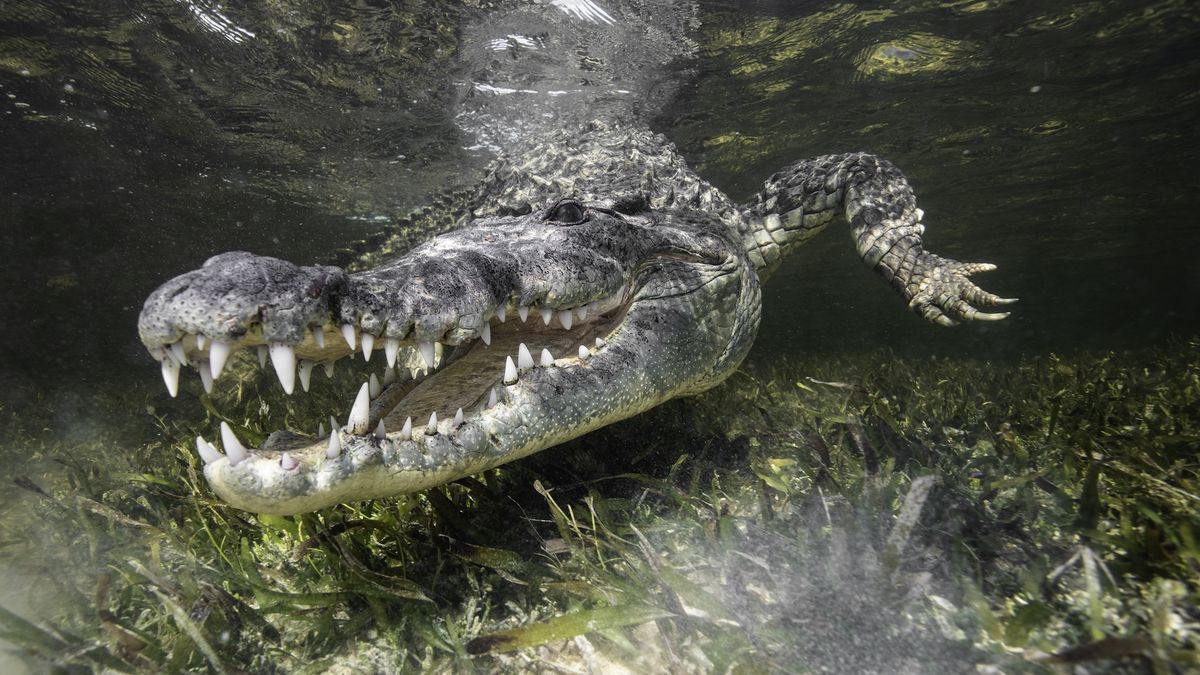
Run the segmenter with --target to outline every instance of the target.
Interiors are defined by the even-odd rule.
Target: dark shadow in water
[[[1200,42],[1196,42],[1197,11],[1186,3],[890,3],[885,10],[874,3],[706,2],[698,76],[661,123],[701,173],[736,196],[748,196],[766,175],[799,157],[867,149],[895,161],[916,186],[931,249],[954,258],[995,262],[1001,269],[983,276],[985,287],[1022,300],[1008,322],[943,331],[906,318],[903,308],[859,266],[844,232],[828,233],[796,258],[769,284],[758,350],[778,353],[869,349],[886,344],[911,353],[937,352],[994,356],[1080,348],[1115,349],[1160,344],[1169,334],[1194,334],[1200,326],[1200,268],[1195,261],[1200,235],[1195,225],[1198,152],[1191,133],[1199,121]]]
[[[380,231],[437,190],[473,180],[480,162],[466,154],[447,107],[454,94],[444,69],[455,53],[459,9],[445,2],[406,7],[272,5],[226,9],[207,3],[101,1],[73,7],[33,1],[6,3],[0,14],[0,141],[6,158],[0,165],[0,310],[6,318],[0,348],[0,401],[21,402],[60,388],[75,390],[151,381],[153,369],[136,337],[136,317],[145,296],[165,279],[197,266],[217,252],[242,249],[308,263],[339,258],[339,251]]]

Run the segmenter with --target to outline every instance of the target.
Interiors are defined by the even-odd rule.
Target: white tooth
[[[498,398],[496,390],[494,388],[490,390],[488,401],[486,407],[487,409],[494,408],[498,402]]]
[[[290,453],[284,452],[281,457],[280,462],[281,468],[286,471],[290,471],[296,469],[299,463],[296,459],[292,457]]]
[[[313,333],[314,342],[318,348],[323,350],[325,347],[325,336],[323,328],[324,327],[318,326],[314,328]]]
[[[210,356],[209,361],[210,371],[214,380],[218,378],[222,371],[229,355],[231,351],[231,347],[230,343],[214,340],[210,347]]]
[[[523,323],[527,321],[529,309],[527,306],[518,306],[518,313],[519,317]]]
[[[383,387],[385,388],[390,385],[396,382],[397,378],[396,371],[390,367],[385,369],[383,379]]]
[[[249,454],[247,450],[238,439],[227,423],[223,421],[220,426],[220,430],[225,453],[230,465],[235,465],[248,458]]]
[[[369,396],[373,399],[378,397],[382,390],[382,388],[376,375],[371,373],[368,383]]]
[[[425,428],[425,433],[428,435],[433,435],[437,433],[437,423],[438,423],[436,411],[431,413],[429,420]]]
[[[335,368],[335,362],[333,360],[322,363],[323,368],[328,378],[332,378],[334,374]]]
[[[162,375],[168,391],[171,397],[177,397],[178,389],[180,366],[173,358],[167,357],[161,363]]]
[[[315,364],[314,362],[307,360],[301,360],[299,366],[298,372],[301,385],[304,392],[308,392],[310,387],[311,374]]]
[[[464,415],[461,407],[457,409],[454,419],[451,424],[452,428],[457,428],[464,423]]]
[[[549,325],[553,317],[554,313],[552,309],[548,308],[544,308],[541,310],[541,315],[545,325]]]
[[[485,344],[490,346],[491,342],[491,332],[489,323],[485,323],[482,328],[480,333],[480,337]]]
[[[406,418],[406,420],[400,432],[400,436],[401,440],[407,440],[411,439],[412,429],[412,421],[411,416]]]
[[[185,350],[181,340],[170,345],[169,350],[170,353],[181,366],[187,365],[187,359]]]
[[[915,213],[916,217],[916,221],[920,222],[921,221],[923,220],[924,212],[921,208],[917,208]]]
[[[339,435],[336,427],[332,432],[325,453],[326,459],[336,459],[341,453],[342,448]]]
[[[543,367],[549,367],[554,364],[554,360],[549,350],[544,348],[541,353],[540,358],[540,365]]]
[[[596,348],[600,348],[604,346],[605,346],[606,342],[603,338],[599,337],[595,338],[595,344]]]
[[[589,305],[585,304],[580,306],[575,309],[576,313],[580,321],[585,321],[588,315],[589,309]]]
[[[371,355],[373,351],[375,336],[364,332],[361,339],[362,352],[364,357],[364,361],[369,362]]]
[[[534,362],[531,354],[525,343],[520,343],[518,353],[517,367],[522,371],[526,371],[534,367]]]
[[[387,338],[384,345],[386,361],[389,369],[394,368],[398,354],[400,343],[399,339],[395,338]]]
[[[356,435],[362,435],[366,433],[369,420],[369,409],[370,405],[369,388],[369,384],[364,383],[356,397],[349,415],[346,427],[351,434]]]
[[[205,464],[209,464],[221,458],[221,454],[201,436],[196,436],[196,444],[199,455]]]
[[[506,361],[503,381],[505,385],[510,385],[516,383],[518,376],[517,368],[513,361],[511,356],[507,356]]]
[[[353,325],[349,324],[343,324],[341,327],[342,335],[352,351],[355,349],[355,330]]]
[[[380,420],[375,430],[374,435],[376,439],[381,440],[386,439],[386,431],[383,419]]]
[[[495,315],[499,322],[504,323],[506,320],[506,305],[501,305],[496,308]]]
[[[335,432],[337,432],[339,427],[336,420],[331,414],[329,417],[330,429]]]
[[[325,434],[325,426],[323,422],[319,424],[318,432],[317,436],[322,438]]]
[[[294,390],[297,365],[295,351],[290,345],[279,343],[270,343],[269,350],[272,363],[285,393],[290,395]]]
[[[211,456],[215,458],[221,458],[222,456],[221,452],[212,443],[205,441],[205,445]]]
[[[196,334],[196,344],[197,350],[204,350],[206,346],[207,342],[207,338],[202,334]]]
[[[419,350],[424,361],[428,368],[433,369],[435,362],[435,346],[433,341],[420,341],[418,345]]]
[[[201,361],[198,371],[200,375],[205,393],[211,393],[213,388],[213,379],[211,373],[205,364]]]
[[[588,358],[590,354],[588,350],[584,345],[580,345],[578,351],[578,355],[579,359],[583,360]]]
[[[260,368],[261,369],[265,368],[265,367],[269,353],[269,349],[267,345],[259,345],[257,348],[257,356]]]
[[[561,310],[558,314],[561,325],[562,324],[563,328],[569,330],[573,324],[574,314],[572,310]]]

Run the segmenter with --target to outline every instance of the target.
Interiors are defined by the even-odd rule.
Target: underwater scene
[[[0,286],[0,673],[383,673],[402,672],[705,673],[1186,673],[1200,670],[1200,267],[1200,5],[1182,0],[895,0],[459,0],[5,0],[0,6]]]

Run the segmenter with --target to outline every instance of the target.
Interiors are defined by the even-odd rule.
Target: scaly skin
[[[551,219],[563,206],[522,217],[491,218],[434,239],[391,264],[351,275],[334,268],[296,267],[282,261],[239,253],[217,256],[200,269],[170,281],[148,298],[140,324],[143,341],[168,364],[176,358],[163,346],[183,341],[190,365],[209,367],[192,334],[232,345],[233,350],[269,343],[292,344],[299,359],[324,362],[350,353],[338,326],[345,324],[406,346],[435,338],[465,352],[418,385],[400,381],[379,395],[367,422],[335,431],[341,452],[327,458],[328,440],[279,433],[240,463],[224,456],[206,464],[205,473],[214,490],[231,504],[250,511],[285,514],[307,511],[336,503],[419,490],[507,462],[648,409],[672,397],[698,392],[717,384],[737,367],[752,343],[758,323],[760,296],[757,276],[738,239],[723,223],[699,213],[622,215],[598,209],[587,209],[585,222],[567,225]],[[555,345],[556,363],[527,369],[515,382],[504,383],[505,359],[520,341]],[[443,420],[435,429],[419,424],[432,411]],[[516,317],[521,306],[536,308],[525,324]],[[324,350],[317,347],[313,330],[319,327],[327,337]],[[410,436],[400,431],[407,416],[418,421]],[[556,310],[550,326],[543,325],[540,308]],[[572,307],[571,330],[563,329],[562,311]],[[371,432],[382,418],[388,431],[382,439]],[[491,346],[480,341],[482,325],[489,325]],[[460,407],[464,420],[456,427],[451,416]],[[406,397],[394,410],[380,403]],[[587,305],[592,311],[582,320],[578,308]],[[507,321],[502,325],[495,315],[503,307]],[[487,406],[494,390],[497,404]]]
[[[1006,313],[982,313],[971,305],[992,306],[1014,302],[981,290],[967,279],[972,273],[994,270],[994,265],[982,263],[961,263],[924,251],[921,241],[923,212],[916,207],[916,197],[900,170],[888,161],[865,153],[829,155],[794,163],[767,179],[763,189],[743,212],[754,225],[741,227],[750,257],[764,278],[777,268],[784,256],[841,215],[849,222],[858,256],[908,301],[909,308],[930,321],[949,327],[963,320],[996,320],[1006,318]]]
[[[356,348],[366,335],[402,354],[401,364],[422,363],[412,346],[440,342],[449,362],[420,383],[401,378],[376,397],[369,415],[332,432],[337,441],[279,432],[244,459],[209,454],[205,474],[216,493],[235,506],[256,512],[286,514],[308,511],[338,503],[416,491],[508,462],[648,409],[673,397],[696,393],[718,384],[736,368],[753,343],[761,312],[759,283],[789,251],[840,215],[848,221],[859,255],[900,293],[918,314],[939,323],[1006,316],[980,313],[972,306],[1009,302],[976,288],[966,276],[990,266],[958,263],[924,252],[914,195],[895,166],[866,154],[829,156],[793,164],[770,178],[752,202],[739,208],[692,173],[665,140],[646,134],[625,134],[604,147],[622,148],[621,142],[656,143],[643,157],[672,158],[673,178],[691,190],[639,184],[600,198],[608,173],[591,183],[579,175],[572,184],[588,201],[557,204],[523,216],[486,216],[376,267],[352,274],[335,267],[303,267],[246,253],[224,254],[162,286],[147,299],[138,325],[143,343],[169,368],[183,351],[187,364],[205,369],[215,341],[236,350],[269,343],[291,346],[302,365],[336,360],[351,353],[341,327],[353,326]],[[531,367],[505,383],[505,356],[516,359],[517,343],[529,343],[535,362],[544,344],[557,356],[554,365]],[[435,427],[421,424],[431,412],[442,421]],[[563,177],[531,183],[552,189]],[[552,309],[551,325],[542,324],[542,309]],[[653,172],[630,169],[625,175],[643,178]],[[522,306],[530,310],[528,323],[516,318]],[[409,435],[402,429],[408,417],[416,422]],[[570,310],[571,329],[564,329],[563,312]],[[536,200],[545,196],[537,189],[524,193]],[[456,409],[464,411],[460,425],[452,421]],[[315,341],[318,328],[325,337],[323,349]],[[499,171],[525,176],[504,164]],[[383,419],[385,436],[373,432]],[[485,325],[492,345],[482,344]]]
[[[794,162],[769,178],[757,196],[741,206],[692,171],[673,145],[638,121],[639,98],[604,85],[629,86],[629,75],[686,55],[688,13],[672,2],[643,23],[631,8],[621,6],[621,20],[546,35],[578,37],[580,46],[533,53],[537,65],[556,55],[605,52],[576,75],[600,83],[563,98],[514,99],[480,90],[463,101],[465,123],[499,155],[479,187],[401,221],[390,237],[374,242],[351,271],[329,266],[307,267],[241,252],[215,256],[199,269],[170,280],[148,298],[139,320],[140,338],[160,363],[173,396],[181,368],[197,368],[209,388],[230,352],[266,346],[288,393],[318,365],[382,348],[390,374],[373,397],[364,384],[345,424],[321,437],[276,431],[261,448],[246,451],[231,433],[223,433],[224,454],[197,438],[207,478],[218,495],[239,509],[287,515],[346,502],[417,491],[503,464],[685,395],[715,386],[736,369],[753,344],[761,312],[760,285],[793,249],[836,220],[846,221],[859,256],[927,320],[941,324],[1004,318],[977,308],[1012,302],[978,289],[967,277],[992,265],[952,262],[922,249],[922,215],[910,186],[894,164],[862,152]],[[523,83],[528,74],[523,51],[498,60],[485,48],[474,71],[488,71],[495,85]],[[513,25],[545,21],[549,32],[568,18],[521,4]],[[484,45],[495,30],[490,16],[474,42]],[[575,118],[591,110],[604,119],[582,122]],[[630,50],[620,46],[630,35],[639,36]],[[647,63],[619,63],[625,55]]]

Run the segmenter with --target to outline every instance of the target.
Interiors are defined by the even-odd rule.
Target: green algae
[[[497,470],[417,495],[344,506],[292,518],[261,518],[225,507],[208,492],[189,439],[215,426],[218,418],[160,421],[160,437],[132,446],[118,435],[64,445],[6,412],[8,448],[33,449],[44,469],[14,476],[16,489],[6,495],[0,553],[8,577],[30,585],[25,610],[0,613],[0,633],[30,664],[73,672],[413,670],[592,668],[783,671],[901,668],[917,657],[926,672],[951,672],[969,662],[1009,672],[1053,672],[1056,663],[1086,663],[1093,673],[1145,667],[1158,672],[1196,661],[1195,603],[1200,495],[1200,340],[1158,351],[1033,357],[1017,362],[903,359],[883,353],[747,365],[723,386]],[[310,398],[278,396],[243,363],[208,408],[251,430],[315,425],[345,382],[316,383]]]

